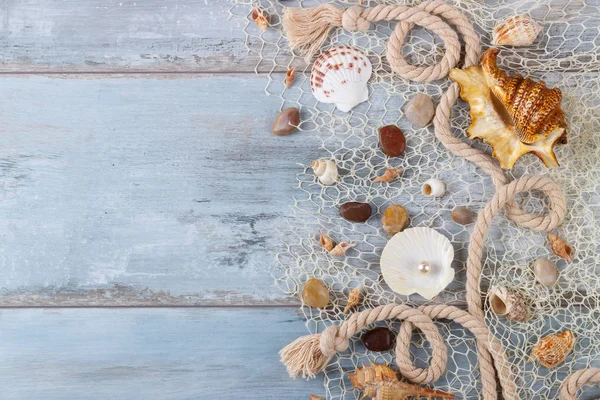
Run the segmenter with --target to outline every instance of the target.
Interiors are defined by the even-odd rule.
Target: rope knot
[[[342,352],[349,348],[349,342],[348,338],[343,337],[339,335],[340,330],[339,326],[330,326],[323,331],[320,336],[320,348],[323,355],[329,358],[333,357],[337,352]]]
[[[352,6],[344,11],[342,15],[342,25],[344,29],[351,31],[359,31],[364,32],[368,30],[371,24],[362,14],[365,9],[359,6]]]

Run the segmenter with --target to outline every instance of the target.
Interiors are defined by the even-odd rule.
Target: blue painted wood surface
[[[288,379],[285,369],[278,361],[278,350],[304,332],[304,325],[295,308],[242,308],[112,309],[36,309],[4,310],[0,312],[0,388],[2,400],[125,399],[181,400],[202,399],[237,400],[244,399],[279,400],[306,400],[310,393],[321,394],[325,392],[319,379],[309,381]]]

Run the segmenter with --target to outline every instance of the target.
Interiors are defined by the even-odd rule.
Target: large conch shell
[[[510,78],[496,67],[497,49],[489,49],[483,54],[481,66],[472,66],[464,70],[453,69],[449,76],[461,86],[461,97],[469,103],[472,122],[467,132],[470,139],[479,138],[492,146],[494,155],[500,162],[501,168],[512,168],[517,160],[526,153],[532,153],[542,160],[547,167],[555,167],[559,165],[553,150],[555,143],[566,143],[567,137],[565,116],[560,106],[562,97],[561,91],[556,88],[548,89],[543,81],[537,82],[519,75]]]
[[[330,49],[322,53],[314,63],[311,73],[310,84],[313,94],[318,101],[326,103],[334,103],[340,111],[347,112],[360,103],[368,100],[368,92],[367,83],[372,73],[372,65],[368,58],[361,52],[354,48],[347,46],[338,46]]]
[[[383,250],[380,262],[382,275],[385,281],[394,292],[404,295],[416,293],[428,299],[433,299],[453,280],[455,271],[451,266],[454,256],[454,250],[449,240],[441,234],[430,228],[420,227],[407,229],[394,235],[388,242]]]

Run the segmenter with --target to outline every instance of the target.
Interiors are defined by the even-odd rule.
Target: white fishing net
[[[287,242],[278,257],[281,266],[276,281],[284,291],[298,298],[307,277],[318,277],[331,287],[332,303],[325,309],[302,307],[309,332],[321,332],[323,327],[343,321],[348,291],[361,284],[365,298],[358,310],[393,302],[417,305],[425,303],[421,296],[396,296],[380,277],[379,257],[389,237],[381,228],[381,212],[394,202],[408,208],[412,227],[423,226],[434,228],[450,239],[455,249],[455,281],[433,302],[465,306],[466,255],[471,226],[463,227],[451,221],[450,213],[457,204],[478,212],[492,196],[495,188],[487,175],[472,164],[450,154],[435,138],[432,126],[418,130],[403,117],[402,105],[415,93],[426,92],[437,101],[448,86],[448,79],[431,83],[411,83],[390,72],[384,52],[393,25],[381,22],[366,33],[350,33],[340,28],[334,31],[323,48],[343,44],[354,46],[368,55],[373,65],[369,100],[345,115],[328,104],[318,103],[312,95],[309,83],[311,65],[290,51],[279,20],[283,7],[311,7],[319,2],[261,0],[260,5],[269,14],[272,27],[263,34],[249,17],[252,1],[237,0],[230,13],[247,21],[244,29],[250,54],[259,57],[257,72],[266,75],[266,95],[281,97],[281,108],[296,106],[302,111],[301,135],[315,134],[317,140],[305,142],[315,148],[311,159],[332,158],[339,164],[341,183],[327,188],[318,184],[307,160],[297,169],[298,191],[293,203],[294,221],[286,229]],[[555,399],[562,380],[574,370],[600,366],[600,137],[600,1],[464,1],[452,2],[469,17],[480,34],[484,50],[490,45],[490,33],[498,20],[508,15],[530,14],[544,29],[531,48],[502,48],[499,57],[499,67],[510,74],[519,73],[561,89],[569,127],[568,144],[557,148],[560,169],[547,170],[535,156],[526,154],[508,174],[513,178],[528,174],[545,174],[563,186],[568,198],[568,214],[558,233],[575,247],[575,261],[569,264],[551,253],[544,234],[522,229],[499,214],[486,240],[486,252],[481,288],[484,297],[491,285],[502,285],[522,291],[531,303],[534,316],[528,323],[510,322],[490,312],[486,301],[486,321],[493,334],[502,342],[515,372],[520,399]],[[474,335],[453,323],[437,321],[450,353],[446,372],[433,387],[456,394],[458,399],[478,399],[482,397]],[[338,355],[325,370],[325,391],[328,399],[359,399],[363,394],[353,389],[346,376],[365,360],[393,363],[393,352],[376,353],[365,350],[357,334],[348,351]],[[549,369],[529,360],[530,349],[542,336],[571,328],[577,339],[573,353],[557,368]],[[404,49],[408,62],[427,66],[439,61],[443,53],[440,39],[417,27],[411,33]],[[404,131],[408,145],[404,157],[386,158],[378,148],[378,127],[395,123]],[[338,206],[347,201],[369,202],[378,212],[365,224],[352,224],[338,217]],[[537,284],[530,265],[537,257],[546,257],[556,262],[560,271],[559,283],[551,289]],[[356,242],[345,258],[335,258],[322,251],[318,239],[319,229],[338,241]],[[468,106],[459,100],[450,121],[456,136],[466,140],[464,133],[469,124]],[[422,196],[421,184],[430,177],[438,177],[447,183],[447,194],[439,200]],[[429,365],[430,345],[416,332],[411,349],[417,367]],[[529,212],[542,213],[547,205],[543,197],[535,193],[519,197],[521,203]],[[389,184],[370,182],[389,167],[405,168],[401,178]],[[296,66],[296,82],[286,90],[283,77],[290,66]],[[582,391],[582,399],[599,397],[599,388],[589,387]],[[395,2],[365,1],[365,6]],[[482,143],[470,142],[473,146],[491,151]],[[343,6],[359,4],[359,0],[346,2]],[[389,324],[396,333],[399,322]]]

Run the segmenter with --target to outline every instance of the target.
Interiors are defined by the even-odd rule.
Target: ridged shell
[[[530,319],[530,314],[524,297],[519,293],[510,290],[502,286],[494,287],[490,290],[489,296],[490,304],[492,311],[498,315],[503,316],[510,320],[521,322],[526,321]]]
[[[417,293],[428,299],[433,299],[454,279],[454,271],[451,265],[454,258],[454,250],[449,240],[441,234],[430,228],[419,227],[407,229],[393,236],[388,242],[383,250],[380,262],[382,274],[385,281],[392,290],[403,295]],[[420,272],[417,267],[421,262],[427,262],[431,267],[429,273]]]
[[[574,346],[575,338],[571,330],[568,330],[557,334],[549,335],[541,339],[533,348],[531,356],[541,364],[552,369],[564,361]]]
[[[317,100],[324,103],[334,103],[340,111],[347,112],[360,103],[368,99],[367,83],[371,76],[372,70],[372,64],[365,55],[356,49],[348,46],[338,46],[330,49],[322,53],[313,64],[310,80],[312,92]]]
[[[534,42],[542,28],[531,18],[527,16],[519,16],[517,15],[506,19],[496,26],[493,31],[492,38],[492,45],[501,46],[529,46]]]
[[[553,148],[556,143],[566,143],[567,136],[565,116],[560,106],[563,95],[559,89],[548,89],[543,81],[537,82],[519,75],[510,78],[496,67],[497,49],[490,49],[483,54],[481,66],[472,66],[464,70],[453,69],[449,76],[461,85],[461,97],[469,103],[472,122],[467,132],[470,138],[480,138],[493,147],[493,154],[500,162],[502,168],[512,168],[517,160],[523,155],[531,152],[541,159],[547,167],[557,167],[558,163]]]
[[[315,174],[323,185],[333,185],[338,181],[339,177],[337,166],[334,161],[330,160],[321,159],[312,161],[311,166]]]

